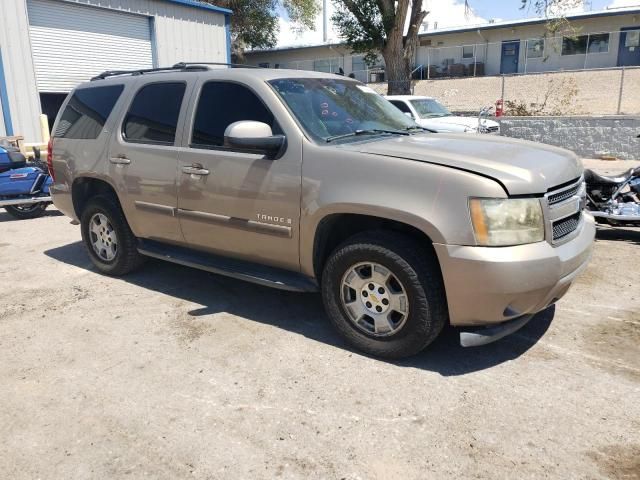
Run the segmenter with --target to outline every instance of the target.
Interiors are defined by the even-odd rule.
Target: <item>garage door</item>
[[[91,7],[53,0],[27,0],[31,42],[38,89],[41,92],[67,92],[77,85],[106,70],[135,69],[152,67],[153,60],[149,18],[100,8]]]

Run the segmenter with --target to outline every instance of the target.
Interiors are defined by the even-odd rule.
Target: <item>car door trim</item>
[[[238,229],[288,238],[292,238],[292,228],[288,226],[272,224],[218,214],[199,211],[183,209],[177,208],[177,217],[184,218],[205,223],[210,223]]]
[[[140,201],[135,201],[134,203],[136,208],[140,210],[172,216],[176,216],[176,208],[166,205],[152,203],[148,202]]]

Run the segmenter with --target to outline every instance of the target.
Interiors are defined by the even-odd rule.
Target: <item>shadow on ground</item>
[[[39,219],[32,219],[22,220],[18,219],[7,213],[4,209],[0,209],[0,223],[4,222],[17,221],[36,221]],[[37,218],[50,217],[63,216],[64,214],[58,210],[49,208],[44,213],[42,216]]]
[[[640,228],[628,228],[606,227],[602,227],[598,226],[596,233],[596,239],[599,240],[622,241],[640,245]]]
[[[339,348],[351,350],[341,339],[331,326],[324,312],[320,295],[285,292],[157,260],[150,259],[141,270],[122,278],[128,283],[203,306],[192,310],[187,314],[200,318],[220,312],[226,312],[251,321],[272,325]],[[430,370],[445,376],[461,375],[489,368],[520,356],[535,344],[546,332],[554,316],[553,307],[538,315],[522,328],[519,335],[511,336],[492,344],[475,348],[462,348],[458,343],[457,329],[449,328],[424,352],[410,359],[389,362],[398,366]],[[52,259],[84,269],[95,271],[80,241],[43,252]]]

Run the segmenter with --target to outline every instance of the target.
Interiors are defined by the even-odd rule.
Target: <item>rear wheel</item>
[[[400,358],[419,353],[438,336],[447,321],[447,310],[441,274],[433,252],[420,243],[407,236],[391,232],[380,231],[357,235],[336,249],[325,265],[322,280],[322,291],[326,310],[332,322],[341,334],[355,347],[369,354],[390,358]]]
[[[13,205],[4,207],[7,212],[14,217],[18,219],[30,219],[37,218],[43,215],[48,205],[45,201],[40,203],[31,204],[23,205]]]
[[[137,240],[130,228],[118,203],[111,195],[101,195],[90,199],[81,215],[81,232],[83,241],[90,257],[95,266],[103,273],[116,276],[128,273],[138,268],[143,262],[144,257],[137,252]]]

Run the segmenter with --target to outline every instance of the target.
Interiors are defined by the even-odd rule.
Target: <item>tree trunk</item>
[[[411,75],[418,43],[418,34],[419,28],[427,12],[422,10],[422,0],[412,0],[411,5],[410,20],[407,35],[403,36],[409,4],[409,0],[397,0],[396,17],[393,25],[387,33],[386,43],[382,53],[385,63],[385,71],[387,78],[389,95],[411,95]]]
[[[385,61],[385,73],[388,86],[387,95],[411,95],[411,65],[409,60],[403,54],[403,49],[401,43],[399,48],[389,48],[389,44],[383,51],[382,54]]]

